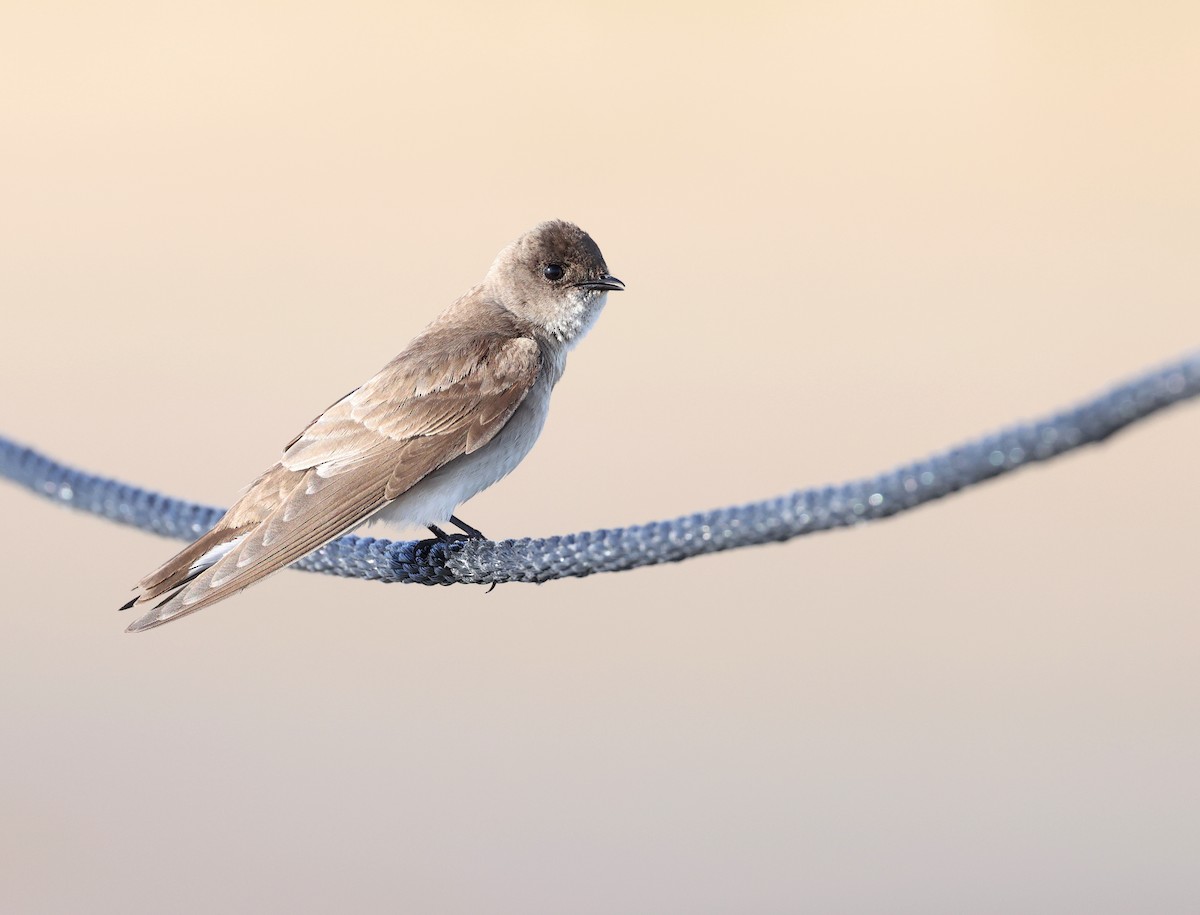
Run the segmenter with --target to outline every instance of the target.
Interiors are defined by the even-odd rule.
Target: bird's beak
[[[606,274],[597,279],[583,282],[577,285],[586,289],[612,291],[623,291],[626,285],[620,280],[613,276]]]

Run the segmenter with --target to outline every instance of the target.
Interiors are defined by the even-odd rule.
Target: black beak
[[[577,285],[583,288],[596,290],[615,291],[623,291],[626,285],[620,280],[613,276],[606,274],[597,279],[583,282]]]

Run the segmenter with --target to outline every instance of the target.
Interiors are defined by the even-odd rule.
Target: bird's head
[[[601,313],[609,291],[624,290],[624,284],[609,273],[602,253],[589,234],[569,222],[556,220],[541,223],[508,245],[493,262],[485,281],[491,294],[505,307],[524,320],[529,322],[546,338],[571,346],[581,340]]]

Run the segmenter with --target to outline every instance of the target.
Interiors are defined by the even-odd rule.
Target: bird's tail
[[[233,549],[246,533],[249,526],[235,528],[219,525],[182,550],[137,584],[135,597],[118,609],[123,611],[158,599],[169,600],[177,591],[213,565],[223,556]]]

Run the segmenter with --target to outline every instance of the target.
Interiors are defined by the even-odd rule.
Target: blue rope
[[[296,562],[295,568],[364,579],[425,584],[532,582],[624,570],[791,538],[885,518],[1013,470],[1107,438],[1113,433],[1168,406],[1200,394],[1200,352],[1111,389],[1078,406],[1042,420],[1019,425],[875,477],[829,487],[803,490],[769,500],[646,524],[535,539],[444,543],[425,541],[398,542],[354,536],[341,537]],[[0,436],[0,474],[49,499],[113,520],[170,537],[192,540],[215,524],[224,510],[168,497],[128,484],[70,468]]]

